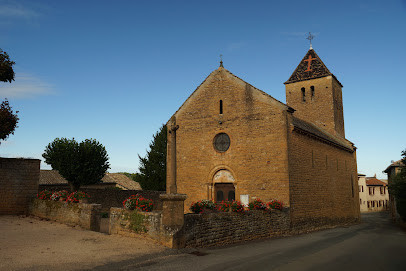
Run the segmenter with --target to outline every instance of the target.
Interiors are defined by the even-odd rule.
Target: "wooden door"
[[[233,184],[231,183],[219,183],[215,184],[215,201],[231,201],[235,200],[235,188]]]

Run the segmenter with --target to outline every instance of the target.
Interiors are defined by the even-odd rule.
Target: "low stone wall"
[[[184,218],[185,220],[183,227],[179,230],[174,230],[164,227],[162,223],[162,212],[148,212],[130,211],[119,208],[111,208],[110,213],[110,234],[118,234],[132,236],[139,234],[143,234],[165,245],[173,248],[194,247],[205,247],[221,245],[281,235],[290,232],[289,208],[285,208],[283,211],[273,210],[269,212],[259,211],[249,211],[242,213],[218,213],[196,214],[186,214]]]
[[[90,195],[89,203],[102,204],[102,212],[109,212],[111,207],[115,207],[119,208],[123,206],[122,203],[123,201],[132,195],[140,194],[145,198],[152,200],[154,205],[154,210],[162,210],[162,202],[159,197],[159,195],[165,193],[165,191],[159,191],[137,190],[123,190],[107,188],[108,189],[88,188],[80,188],[80,192],[81,191],[85,192]],[[69,185],[65,185],[40,185],[39,191],[46,190],[54,191],[65,190],[70,190]]]
[[[110,210],[109,227],[109,234],[117,234],[127,236],[134,237],[140,234],[151,238],[169,247],[172,247],[172,238],[173,234],[170,234],[169,231],[165,230],[162,224],[162,211],[143,212],[137,210],[131,211],[121,208],[116,208],[112,207]]]
[[[30,214],[38,217],[52,220],[68,225],[75,226],[77,225],[87,230],[100,231],[100,227],[101,215],[100,216],[101,205],[97,204],[70,203],[66,202],[47,200],[43,200],[35,198],[32,201],[30,205]]]
[[[354,224],[359,223],[360,219],[352,217],[332,218],[323,217],[317,218],[319,217],[310,217],[299,220],[295,220],[295,222],[291,224],[291,234],[299,234],[306,233],[314,231],[342,226],[350,225]]]
[[[31,198],[37,194],[40,171],[40,160],[36,159],[10,158],[0,158],[0,197],[1,201],[0,206],[0,215],[10,215],[27,214],[29,210],[29,205]]]
[[[247,211],[243,213],[218,213],[196,214],[186,214],[184,227],[175,235],[180,247],[205,247],[222,245],[257,239],[266,238],[285,234],[289,232],[290,228],[289,209],[287,207],[282,211],[277,210],[263,211],[257,210]]]

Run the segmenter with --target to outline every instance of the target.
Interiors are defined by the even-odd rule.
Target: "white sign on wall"
[[[249,201],[249,195],[240,195],[240,202],[241,202],[243,206],[248,207]]]

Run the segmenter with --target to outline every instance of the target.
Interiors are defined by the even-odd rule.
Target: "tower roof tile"
[[[333,76],[341,86],[341,84],[333,74],[332,74],[313,49],[310,49],[299,64],[288,80],[283,84],[288,84],[301,81],[307,80],[329,76]]]

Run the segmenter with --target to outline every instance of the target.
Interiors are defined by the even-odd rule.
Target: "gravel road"
[[[0,216],[0,270],[82,270],[90,269],[110,263],[126,261],[124,260],[139,258],[141,261],[144,256],[154,254],[170,254],[174,252],[144,237],[132,238],[89,231],[76,227],[72,227],[55,222],[42,220],[34,217],[16,216]]]

